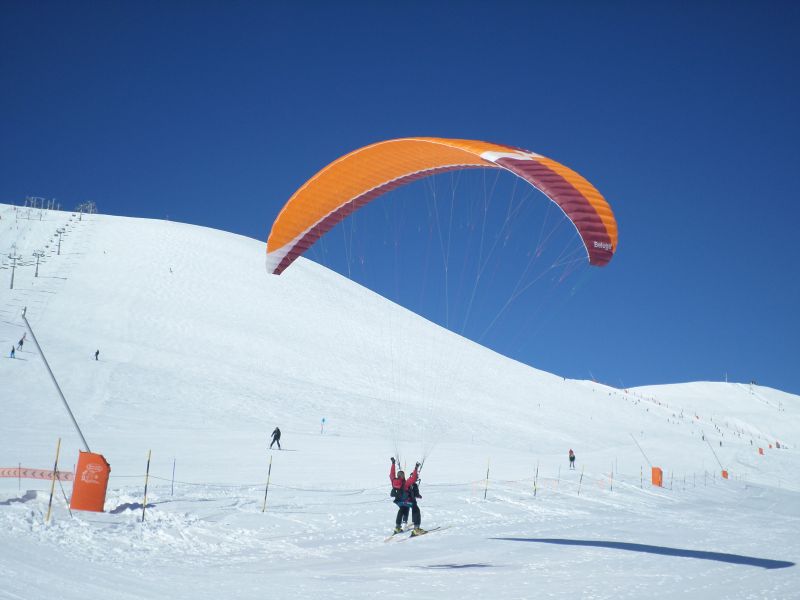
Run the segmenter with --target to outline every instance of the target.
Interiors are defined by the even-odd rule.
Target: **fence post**
[[[147,503],[147,493],[149,478],[149,471],[151,459],[151,450],[149,450],[148,453],[144,491],[143,509],[142,513],[142,517],[141,521],[144,522],[145,520],[145,514]]]
[[[268,470],[268,476],[266,484],[264,501],[262,509],[262,513],[265,512],[266,508],[267,499],[268,491],[269,486],[271,477],[272,455],[270,455],[270,458]]]
[[[579,485],[577,494],[579,497],[581,488],[583,476],[584,474],[584,468],[585,468],[582,464],[582,469],[579,481]]]
[[[487,459],[487,469],[485,482],[484,499],[485,501],[487,498],[488,489],[489,477],[489,471],[490,459]]]
[[[54,493],[55,483],[57,477],[58,461],[60,450],[60,445],[62,439],[58,438],[56,454],[53,470],[51,485],[50,498],[49,497],[48,509],[46,517],[46,523],[49,523],[49,521],[51,514],[52,501]]]
[[[537,461],[536,472],[535,471],[534,484],[534,497],[536,497],[537,493],[538,474],[539,468],[539,461]]]

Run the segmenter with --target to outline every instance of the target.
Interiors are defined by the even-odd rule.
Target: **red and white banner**
[[[12,468],[0,468],[0,478],[21,478],[32,479],[53,480],[53,470],[14,467]],[[74,477],[72,472],[62,471],[57,471],[57,479],[61,481],[72,481]]]

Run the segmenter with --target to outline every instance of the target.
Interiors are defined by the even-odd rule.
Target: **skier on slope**
[[[402,531],[401,521],[403,521],[403,517],[408,518],[409,509],[411,511],[414,528],[411,535],[413,536],[425,533],[421,526],[421,514],[416,499],[413,487],[417,481],[420,464],[416,463],[414,471],[407,480],[403,471],[401,470],[396,471],[396,462],[394,457],[391,458],[390,478],[392,485],[392,496],[398,508],[394,533],[398,533]]]
[[[280,440],[281,434],[280,430],[276,425],[276,427],[272,433],[272,441],[269,447],[271,449],[274,444],[277,443],[279,451],[280,450],[281,450]]]
[[[572,449],[570,449],[568,454],[569,458],[569,468],[574,471],[575,465],[575,455]]]

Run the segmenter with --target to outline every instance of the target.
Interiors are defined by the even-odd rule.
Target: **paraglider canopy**
[[[295,192],[283,208],[273,224],[267,243],[267,268],[270,273],[279,274],[329,230],[354,211],[384,193],[416,180],[447,171],[476,168],[492,168],[510,171],[538,189],[559,206],[581,235],[590,265],[603,266],[610,261],[617,247],[617,225],[610,206],[596,188],[580,175],[562,164],[533,152],[509,146],[480,141],[421,137],[390,140],[370,145],[343,156],[322,169]]]

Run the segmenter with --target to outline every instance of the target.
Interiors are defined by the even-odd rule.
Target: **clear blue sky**
[[[204,225],[263,239],[282,204],[313,173],[345,152],[381,139],[418,135],[486,139],[528,148],[568,164],[592,181],[612,204],[620,226],[619,252],[609,266],[592,275],[569,310],[541,331],[538,349],[516,357],[555,373],[627,386],[695,380],[752,380],[800,394],[800,285],[797,280],[800,171],[800,4],[788,2],[666,2],[478,3],[390,2],[6,2],[0,9],[0,201],[14,203],[29,195],[57,198],[65,207],[93,199],[104,213],[170,219]]]

